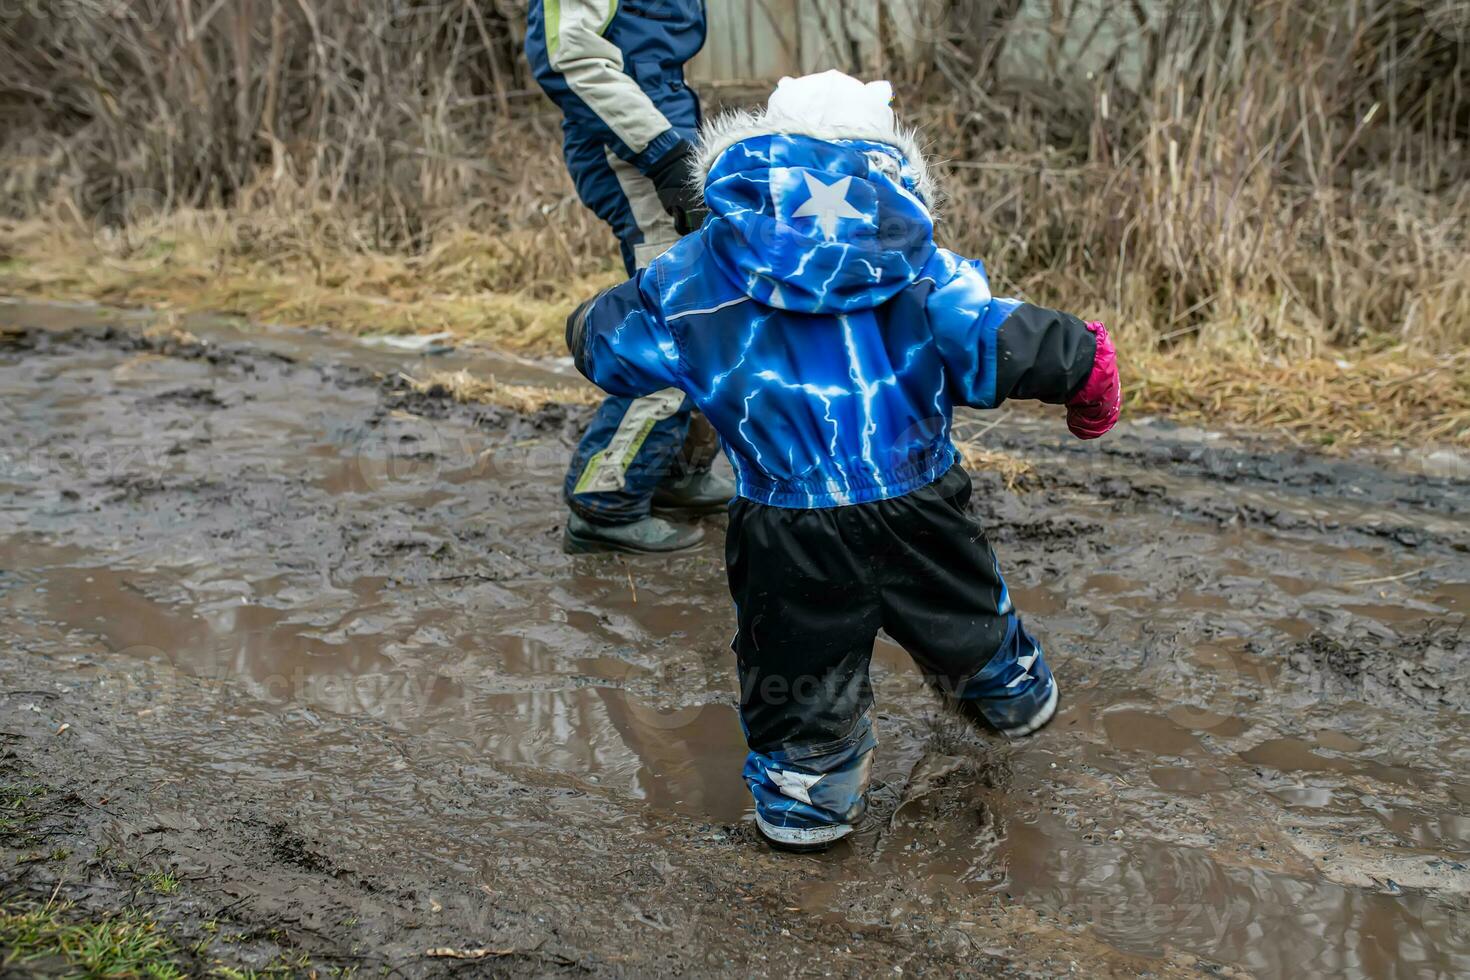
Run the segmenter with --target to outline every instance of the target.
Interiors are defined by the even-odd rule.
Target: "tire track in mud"
[[[1193,974],[1206,963],[1268,976],[1386,961],[1446,969],[1465,963],[1464,755],[1467,485],[1375,464],[1135,426],[1093,448],[1063,441],[1057,425],[1020,416],[987,433],[986,444],[1029,460],[1035,471],[1010,492],[1000,474],[977,472],[975,499],[1021,606],[1055,658],[1068,704],[1054,729],[997,757],[991,743],[942,727],[900,653],[883,641],[876,656],[882,737],[871,828],[831,857],[793,861],[762,853],[746,826],[725,644],[730,619],[717,547],[668,562],[565,558],[558,550],[560,472],[588,409],[553,406],[531,415],[424,395],[347,357],[320,359],[106,328],[0,330],[0,386],[8,410],[0,514],[0,601],[12,626],[7,679],[59,693],[26,709],[17,753],[45,779],[129,815],[167,807],[190,817],[185,828],[122,835],[119,846],[206,868],[214,898],[240,892],[251,927],[296,917],[293,943],[329,955],[361,944],[406,973],[441,971],[419,954],[430,945],[518,949],[495,965],[516,973],[778,972],[823,963],[838,973],[1064,971],[1074,959],[1099,972]],[[68,864],[73,881],[105,882],[95,868]]]

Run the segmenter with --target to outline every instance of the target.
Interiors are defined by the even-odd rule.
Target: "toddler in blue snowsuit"
[[[719,432],[738,479],[725,549],[736,611],[741,718],[750,749],[744,776],[754,796],[758,830],[777,847],[823,848],[848,834],[862,814],[875,743],[867,665],[880,627],[903,646],[949,703],[978,721],[1013,737],[1034,732],[1055,714],[1059,691],[1036,640],[1023,628],[983,531],[965,510],[972,487],[949,437],[954,406],[993,408],[1009,397],[1067,404],[1072,431],[1085,438],[1103,434],[1118,416],[1118,380],[1112,346],[1100,324],[991,294],[981,264],[935,246],[930,208],[935,192],[915,139],[895,124],[889,87],[832,72],[783,81],[763,110],[729,114],[704,127],[696,165],[711,218],[633,278],[583,304],[568,321],[568,345],[581,372],[612,394],[634,397],[672,386],[686,392]]]

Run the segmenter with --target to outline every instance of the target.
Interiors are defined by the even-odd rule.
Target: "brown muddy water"
[[[1035,464],[1012,489],[995,473],[977,472],[976,508],[1063,686],[1064,712],[1038,737],[1006,746],[940,718],[903,651],[882,640],[875,654],[881,744],[869,821],[851,843],[818,858],[771,855],[756,842],[744,788],[719,519],[699,551],[672,560],[562,555],[559,480],[588,408],[552,406],[531,415],[412,394],[396,375],[467,366],[509,382],[566,383],[565,369],[472,351],[426,359],[365,348],[347,339],[198,318],[185,324],[204,341],[142,338],[146,317],[101,309],[0,304],[0,716],[8,775],[38,780],[75,806],[55,818],[72,856],[5,868],[6,893],[52,891],[98,909],[129,895],[142,868],[173,868],[182,889],[146,900],[185,932],[210,916],[240,931],[229,962],[260,963],[284,944],[368,973],[891,974],[1445,977],[1470,974],[1470,556],[1470,485],[1409,455],[1341,458],[1148,423],[1126,425],[1099,445],[1070,441],[1058,419],[1007,411],[962,422],[984,444]],[[432,946],[489,950],[472,962],[425,957]]]

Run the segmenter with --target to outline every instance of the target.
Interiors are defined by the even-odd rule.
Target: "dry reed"
[[[993,472],[999,475],[1007,490],[1012,492],[1034,489],[1039,483],[1036,468],[1031,462],[1006,452],[982,445],[978,442],[956,438],[955,445],[966,468],[972,472]]]
[[[1195,421],[1269,426],[1313,444],[1432,440],[1468,446],[1466,364],[1455,356],[1470,339],[1470,5],[1458,0],[1151,0],[1109,5],[1086,0],[924,0],[924,29],[868,50],[841,38],[837,66],[896,78],[903,110],[949,164],[948,197],[938,231],[944,244],[985,259],[997,291],[1108,319],[1123,346],[1131,406]],[[0,6],[0,215],[0,291],[237,311],[290,323],[330,323],[369,332],[451,330],[531,353],[556,352],[566,309],[619,274],[608,232],[580,206],[555,156],[557,117],[531,83],[518,52],[524,4],[486,0],[426,0],[412,5],[333,0],[78,0],[44,4]],[[1041,36],[1025,31],[1026,14],[1049,24]]]
[[[533,412],[551,405],[564,404],[592,405],[600,403],[605,396],[590,385],[561,385],[549,386],[501,383],[492,375],[475,375],[465,370],[451,372],[432,372],[421,378],[405,375],[399,375],[414,391],[439,397],[447,397],[457,402],[492,404],[525,413]]]

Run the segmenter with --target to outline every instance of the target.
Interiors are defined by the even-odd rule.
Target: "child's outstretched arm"
[[[979,408],[995,408],[1008,398],[1026,398],[1068,406],[1068,428],[1081,439],[1097,438],[1113,427],[1120,411],[1121,394],[1113,344],[1102,323],[1087,323],[1072,315],[1015,300],[992,297],[981,264],[939,249],[931,267],[936,285],[926,304],[931,329],[950,376],[951,391],[955,401]]]
[[[611,394],[627,397],[640,397],[671,387],[681,387],[678,346],[658,310],[657,302],[645,293],[643,284],[648,272],[643,270],[627,282],[603,291],[577,308],[567,320],[566,337],[569,350],[579,371],[592,382]]]

